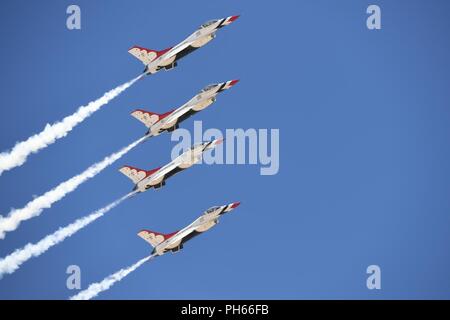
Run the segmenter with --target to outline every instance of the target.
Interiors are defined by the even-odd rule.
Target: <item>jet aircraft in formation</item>
[[[128,52],[141,61],[145,66],[144,73],[148,75],[153,74],[163,69],[168,70],[175,68],[177,65],[177,61],[192,52],[205,45],[216,37],[216,32],[221,28],[230,24],[240,16],[228,16],[230,17],[219,19],[211,20],[201,25],[197,30],[184,40],[175,46],[159,51],[137,46],[130,48]]]
[[[165,131],[171,132],[179,128],[179,124],[196,113],[205,109],[216,101],[217,95],[223,91],[229,89],[236,84],[240,80],[231,80],[225,82],[208,85],[187,102],[178,108],[162,114],[151,112],[141,109],[137,109],[132,112],[131,115],[143,123],[148,129],[146,136],[150,137],[158,135]]]
[[[143,192],[151,188],[157,189],[162,187],[166,184],[166,180],[172,176],[190,167],[202,159],[202,155],[205,151],[209,150],[222,143],[223,139],[219,138],[214,140],[194,145],[189,149],[164,166],[151,170],[145,170],[126,165],[119,169],[119,171],[133,181],[136,184],[132,191]]]
[[[219,221],[219,219],[222,215],[231,211],[240,205],[240,202],[235,202],[227,205],[217,206],[212,207],[207,210],[198,218],[193,222],[181,230],[173,232],[174,233],[165,234],[149,230],[143,230],[138,233],[139,236],[146,241],[153,247],[152,256],[159,256],[164,254],[169,251],[173,253],[177,252],[183,248],[184,243],[185,243],[196,236],[214,227]]]

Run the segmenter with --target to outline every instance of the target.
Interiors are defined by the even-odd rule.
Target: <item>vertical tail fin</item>
[[[145,170],[130,166],[126,165],[119,169],[120,172],[130,179],[136,184],[137,183],[146,177],[156,172],[160,169],[160,167],[155,169],[149,170]]]
[[[151,112],[141,109],[136,109],[130,114],[138,120],[142,122],[145,126],[149,128],[162,119],[166,117],[174,111],[170,111],[166,113],[162,114]]]
[[[178,231],[174,232],[170,234],[164,234],[153,231],[147,230],[141,230],[138,234],[139,238],[140,237],[149,243],[154,247],[158,245],[162,242],[178,233]]]
[[[142,63],[146,65],[148,64],[157,58],[171,49],[172,48],[168,48],[160,51],[156,50],[148,49],[143,47],[137,46],[132,46],[128,51],[129,53],[141,61]]]
[[[134,182],[135,184],[139,182],[140,180],[144,179],[147,175],[147,171],[135,167],[129,166],[124,166],[120,168],[119,171]]]

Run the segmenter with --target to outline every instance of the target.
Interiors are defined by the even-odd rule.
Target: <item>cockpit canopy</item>
[[[212,84],[208,85],[201,90],[201,92],[205,92],[215,87],[217,85],[215,84]]]
[[[199,29],[205,28],[217,22],[218,20],[216,19],[214,20],[210,20],[206,22],[199,27]]]
[[[221,207],[217,206],[213,206],[215,207],[212,207],[207,210],[206,210],[204,214],[207,215],[205,214],[209,214],[219,209]]]

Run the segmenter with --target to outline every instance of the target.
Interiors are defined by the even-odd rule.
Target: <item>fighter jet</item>
[[[184,243],[196,236],[210,229],[219,222],[219,217],[225,213],[229,212],[239,206],[241,202],[235,202],[230,204],[221,206],[214,206],[204,212],[200,217],[183,229],[169,234],[164,234],[148,230],[143,230],[138,233],[138,235],[153,246],[152,256],[159,256],[164,254],[169,251],[173,253],[177,252],[183,248]]]
[[[169,70],[177,66],[177,61],[188,54],[205,45],[213,39],[215,38],[217,30],[235,21],[240,16],[231,16],[226,18],[211,20],[201,25],[197,30],[184,40],[175,46],[159,51],[145,48],[138,46],[134,46],[127,51],[138,59],[142,61],[145,66],[144,73],[148,75],[156,73],[162,69]]]
[[[178,108],[163,114],[159,114],[146,111],[142,109],[137,109],[132,112],[131,115],[143,123],[148,129],[146,135],[147,137],[156,136],[160,134],[164,131],[172,132],[178,128],[180,123],[198,112],[203,110],[216,101],[216,96],[221,92],[230,88],[236,84],[239,80],[231,80],[224,82],[215,84],[211,84],[205,87],[190,100]]]
[[[185,170],[201,160],[203,152],[209,150],[222,143],[223,139],[222,138],[202,143],[193,146],[165,166],[151,170],[145,170],[125,165],[118,170],[135,183],[135,187],[133,189],[136,193],[143,192],[151,188],[159,189],[165,185],[167,179],[181,171]]]

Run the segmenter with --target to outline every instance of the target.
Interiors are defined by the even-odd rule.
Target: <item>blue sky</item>
[[[234,88],[222,94],[213,106],[182,124],[184,128],[193,129],[193,120],[202,120],[204,128],[276,128],[280,130],[280,172],[275,176],[261,176],[257,165],[199,165],[170,179],[162,190],[146,192],[123,203],[102,218],[0,281],[0,298],[66,299],[77,292],[66,289],[66,268],[73,263],[81,267],[83,288],[149,254],[151,248],[135,234],[143,228],[169,233],[188,224],[210,206],[241,200],[243,204],[211,231],[189,242],[181,253],[169,254],[146,264],[97,298],[101,299],[240,298],[302,299],[307,298],[450,298],[450,264],[449,235],[450,211],[449,92],[450,74],[448,33],[450,4],[446,1],[285,1],[261,3],[230,1],[125,1],[75,1],[82,9],[82,30],[66,30],[66,9],[73,1],[3,1],[0,16],[2,47],[0,54],[0,151],[41,130],[46,123],[58,120],[140,73],[144,66],[126,52],[134,44],[154,49],[171,47],[209,19],[241,14],[239,21],[220,31],[214,41],[181,61],[177,69],[143,79],[99,111],[63,139],[28,159],[27,163],[0,176],[0,213],[7,214],[12,207],[18,208],[116,150],[139,138],[146,129],[128,113],[137,107],[162,113],[182,104],[206,84],[238,78],[242,81]],[[133,185],[116,170],[124,164],[150,169],[165,164],[175,143],[165,134],[145,142],[37,218],[25,222],[0,242],[0,257],[42,237],[127,193]],[[366,27],[366,7],[373,2],[382,8],[382,30],[370,32]],[[382,269],[382,290],[366,289],[366,268],[375,263]]]

